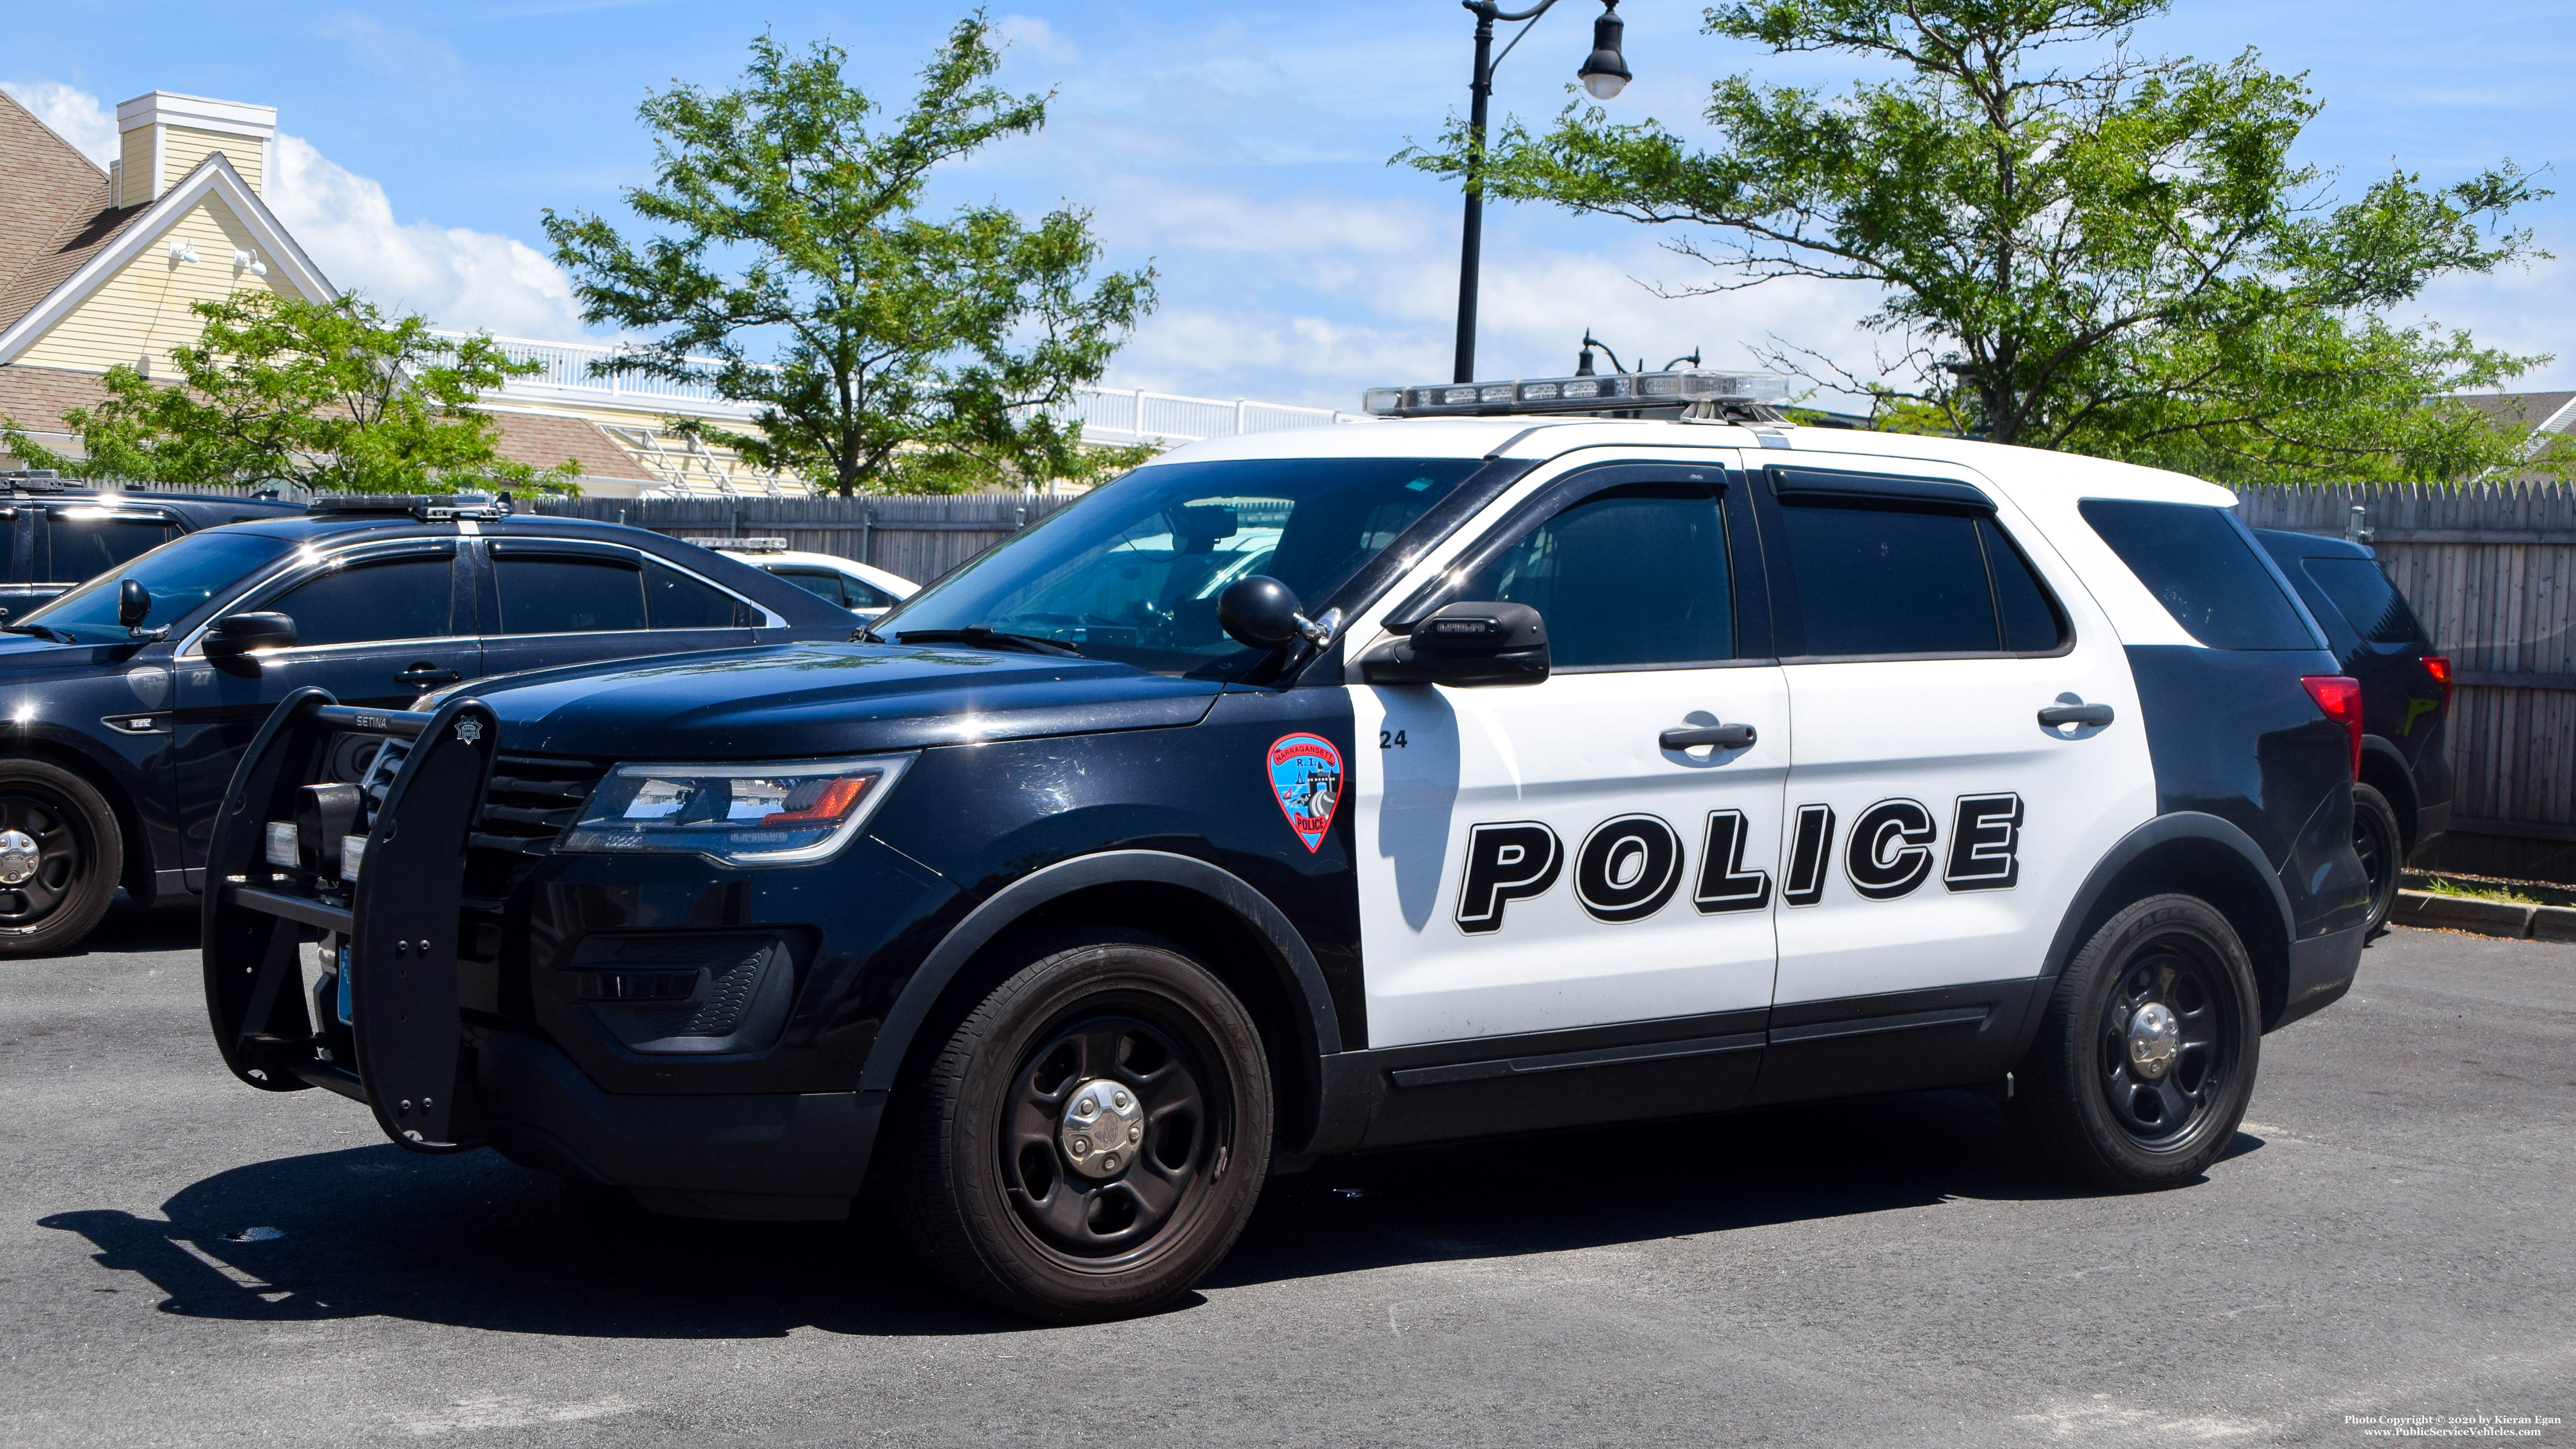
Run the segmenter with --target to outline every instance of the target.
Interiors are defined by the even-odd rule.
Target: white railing
[[[1117,444],[1144,442],[1172,444],[1251,433],[1364,421],[1366,415],[1244,399],[1222,400],[1131,389],[1077,387],[1069,412],[1083,423],[1086,441]],[[536,361],[544,370],[506,382],[499,396],[526,403],[625,408],[638,411],[745,420],[756,410],[752,405],[720,399],[709,384],[627,375],[593,376],[590,365],[615,356],[615,344],[491,338],[513,361]],[[462,340],[471,333],[441,332],[435,335]]]

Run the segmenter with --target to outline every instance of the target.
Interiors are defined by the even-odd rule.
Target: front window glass
[[[1730,659],[1735,653],[1730,576],[1718,492],[1708,485],[1686,484],[1627,485],[1591,495],[1540,524],[1447,595],[1455,599],[1527,604],[1545,620],[1553,669],[1677,666]]]
[[[298,646],[436,638],[452,634],[453,571],[450,557],[439,555],[355,563],[297,585],[261,608],[286,614],[296,622]]]
[[[145,627],[174,625],[244,578],[281,558],[295,546],[290,541],[258,534],[211,531],[183,536],[50,602],[13,623],[39,624],[85,643],[120,643],[129,640],[127,628],[118,622],[119,584],[132,577],[148,590],[152,601]]]
[[[1259,657],[1226,635],[1216,618],[1217,596],[1232,582],[1257,573],[1281,580],[1311,612],[1480,464],[1478,459],[1358,459],[1259,460],[1147,465],[1019,534],[912,598],[877,627],[892,637],[974,628],[1071,644],[1083,653],[1169,674],[1225,675]]]

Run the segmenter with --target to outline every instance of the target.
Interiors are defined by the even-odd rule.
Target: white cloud
[[[440,325],[542,339],[573,339],[583,334],[569,279],[550,259],[514,237],[420,221],[398,222],[384,186],[334,163],[301,137],[281,133],[277,145],[277,174],[268,180],[264,199],[335,285],[363,292],[390,311],[417,311]],[[10,95],[102,165],[117,149],[113,114],[96,96],[60,82],[0,83]]]
[[[440,326],[487,329],[497,333],[542,339],[574,338],[583,334],[569,279],[551,260],[516,238],[424,221],[398,222],[383,186],[334,163],[299,136],[279,136],[277,173],[266,200],[335,285],[362,292],[389,310],[419,311]]]
[[[118,134],[112,113],[90,94],[58,82],[40,81],[32,82],[0,82],[0,88],[104,170],[118,154]]]

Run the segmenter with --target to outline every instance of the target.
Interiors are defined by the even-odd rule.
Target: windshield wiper
[[[40,623],[23,623],[12,625],[0,626],[0,632],[5,632],[29,635],[60,644],[77,644],[81,641],[71,634]]]
[[[1070,643],[1041,637],[996,631],[979,626],[960,629],[900,630],[894,637],[903,644],[922,643],[962,643],[995,647],[1015,647],[1031,652],[1077,657],[1082,657],[1082,651]]]

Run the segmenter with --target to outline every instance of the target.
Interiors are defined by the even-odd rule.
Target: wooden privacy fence
[[[928,583],[1018,530],[1070,504],[1075,498],[1028,494],[970,494],[941,496],[888,495],[853,498],[770,498],[649,500],[598,498],[535,501],[530,507],[538,513],[626,523],[681,538],[699,540],[733,537],[783,537],[789,549],[833,554],[884,568],[918,583]]]
[[[2410,485],[2242,488],[2238,513],[2252,526],[2345,537],[2358,514],[2365,537],[2457,673],[2450,739],[2457,781],[2453,830],[2461,838],[2436,844],[2429,865],[2576,880],[2576,603],[2576,490],[2562,485],[2484,485],[2455,489]]]

